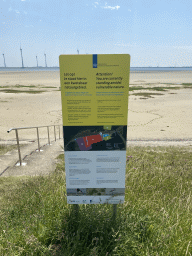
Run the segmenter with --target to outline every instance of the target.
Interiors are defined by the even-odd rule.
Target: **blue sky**
[[[40,67],[45,65],[44,53],[46,53],[48,66],[59,66],[59,54],[77,54],[77,48],[80,54],[102,54],[129,53],[131,56],[131,66],[141,66],[145,67],[152,66],[192,66],[192,0],[110,0],[108,1],[98,0],[12,0],[0,0],[0,66],[4,66],[3,53],[8,67],[21,66],[20,47],[20,43],[23,50],[24,65],[29,67],[36,66],[36,55],[38,58],[38,63]]]

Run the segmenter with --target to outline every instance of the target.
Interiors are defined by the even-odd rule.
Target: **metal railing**
[[[7,131],[8,133],[12,131],[13,130],[15,130],[17,143],[18,151],[20,166],[22,165],[21,155],[19,141],[18,130],[25,129],[36,129],[37,131],[37,135],[38,147],[39,153],[40,151],[40,147],[39,132],[39,128],[42,128],[47,127],[48,141],[49,146],[50,144],[50,138],[49,127],[50,127],[54,126],[54,132],[55,142],[57,138],[56,137],[56,129],[55,127],[59,127],[59,139],[61,139],[60,134],[60,126],[63,126],[61,125],[50,125],[48,126],[42,126],[30,127],[26,127],[12,128]],[[63,136],[62,137],[63,139]]]

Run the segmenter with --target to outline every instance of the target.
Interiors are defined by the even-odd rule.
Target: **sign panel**
[[[126,152],[127,123],[128,105],[129,76],[130,68],[130,55],[126,54],[99,54],[89,55],[60,55],[59,59],[60,63],[60,75],[62,104],[65,160],[67,198],[68,204],[100,204],[105,203],[116,204],[124,202],[125,186]]]

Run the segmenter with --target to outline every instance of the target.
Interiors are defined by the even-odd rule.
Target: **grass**
[[[43,86],[43,88],[56,88],[58,87],[52,86]]]
[[[9,93],[25,93],[36,94],[41,93],[46,91],[34,90],[21,90],[7,89],[0,89],[0,92]]]
[[[192,83],[182,83],[181,86],[176,86],[170,87],[172,86],[168,86],[164,87],[166,86],[151,87],[135,86],[131,86],[129,87],[129,91],[142,90],[148,90],[161,91],[174,90],[178,90],[184,88],[192,88]],[[158,83],[149,83],[147,84],[144,85],[151,85],[156,84]],[[175,85],[172,83],[163,83],[169,85]]]
[[[15,84],[17,85],[5,86],[0,86],[0,88],[11,88],[9,87],[14,88],[12,87],[21,88],[37,88],[41,87],[46,88],[58,88],[54,86],[46,86],[38,84],[39,85],[25,85]]]
[[[24,85],[16,84],[17,85],[7,86],[0,86],[0,88],[11,88],[15,87],[18,88],[35,88],[38,86],[32,85],[26,85],[28,86]]]
[[[135,86],[131,86],[129,87],[129,91],[142,90],[142,91],[147,90],[160,91],[177,90],[184,88],[192,88],[192,84],[190,83],[184,83],[183,82],[182,87],[176,86],[172,87],[170,86],[164,87],[166,86],[153,87],[149,87]],[[164,95],[160,93],[141,92],[139,93],[133,93],[132,95],[138,96],[142,96],[145,97],[140,99],[154,98],[151,96],[153,95]],[[172,83],[165,83],[170,85]],[[170,94],[174,94],[176,93],[172,93]]]
[[[131,86],[133,87],[129,87],[129,91],[140,90],[150,90],[161,91],[165,91],[175,89],[180,89],[182,88],[177,86],[175,87],[149,87],[135,86]]]
[[[192,88],[192,83],[182,83],[183,87],[186,88]]]
[[[152,93],[148,92],[150,93],[145,92],[141,92],[139,93],[133,93],[133,95],[138,96],[142,96],[146,98],[152,98],[152,95],[159,95],[157,96],[162,95],[164,94],[160,93]]]
[[[141,90],[146,89],[144,87],[140,86],[130,86],[129,89],[129,91]]]
[[[191,197],[192,181],[192,175],[191,168],[192,164],[191,153],[189,149],[176,147],[130,147],[127,152],[126,177],[125,203],[118,206],[116,221],[112,220],[112,205],[80,205],[78,216],[74,208],[66,203],[66,195],[64,162],[63,155],[59,156],[60,161],[54,173],[48,176],[16,178],[0,178],[0,192],[2,204],[0,211],[0,235],[1,239],[0,248],[0,254],[9,256],[16,255],[76,255],[80,256],[87,255],[132,255],[136,256],[145,255],[192,255],[192,201]]]
[[[170,90],[178,89],[182,88],[177,86],[175,87],[156,87],[149,88],[147,89],[151,90],[163,91]]]
[[[29,177],[25,176],[27,177],[21,177],[23,178],[17,177],[12,177],[0,178],[0,194],[1,208],[4,208],[9,207],[9,201],[5,200],[5,195],[9,195],[13,193],[13,194],[18,191],[18,186],[21,186],[21,183],[26,181],[29,180]],[[1,213],[1,209],[0,212]],[[1,217],[1,214],[0,215]]]
[[[54,86],[46,86],[40,85],[40,84],[36,86],[34,85],[30,85],[28,86],[16,84],[15,86],[1,86],[0,88],[0,92],[11,93],[30,93],[35,94],[45,92],[45,91],[36,90],[32,90],[30,89],[29,91],[25,90],[17,90],[13,89],[14,87],[19,88],[53,88],[58,88]],[[131,86],[129,87],[129,91],[144,90],[163,91],[172,90],[176,90],[184,88],[192,88],[192,83],[182,83],[181,86],[176,86],[172,87],[170,86],[164,87],[166,86],[151,87],[135,86]],[[146,92],[145,95],[143,95],[145,98],[146,99],[150,97],[151,97],[152,94],[147,94],[149,95],[148,97]],[[156,84],[158,83],[148,83],[144,85],[151,85]],[[163,83],[169,85],[174,85],[171,83]],[[58,90],[55,91],[59,91],[61,90],[60,86]],[[134,95],[143,96],[139,94],[138,94],[134,94]],[[161,94],[155,94],[158,95],[163,95]],[[1,89],[4,88],[6,89]],[[155,95],[154,93],[153,95]]]
[[[44,92],[47,92],[44,90],[34,90],[30,88],[56,88],[58,87],[50,86],[46,86],[40,85],[40,84],[36,86],[37,85],[23,85],[17,84],[13,86],[0,86],[0,92],[11,93],[27,93],[36,94]],[[30,90],[18,90],[13,88],[27,88]]]
[[[19,88],[36,88],[36,86],[34,85],[30,85],[28,86],[16,84],[14,87]]]
[[[9,151],[14,150],[12,149],[17,149],[17,145],[4,145],[0,144],[0,155],[2,155],[8,152]]]

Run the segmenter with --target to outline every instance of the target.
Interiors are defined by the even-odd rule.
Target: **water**
[[[29,71],[27,72],[31,71],[29,72],[38,71],[59,71],[59,67],[37,67],[39,68],[35,67],[23,67],[25,68],[19,67],[0,67],[0,72],[3,71],[7,71],[5,72],[9,71],[22,72]]]
[[[133,72],[138,71],[164,71],[162,72],[171,71],[192,71],[192,66],[190,67],[130,67],[130,71],[135,71]]]
[[[130,71],[135,72],[139,72],[144,71],[142,72],[148,71],[146,72],[153,71],[165,72],[168,71],[192,71],[192,66],[190,67],[132,67],[131,66]],[[22,72],[26,71],[30,72],[37,71],[58,71],[61,69],[58,67],[27,67],[23,68],[19,67],[0,67],[0,72],[3,71],[11,71]]]

